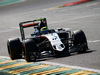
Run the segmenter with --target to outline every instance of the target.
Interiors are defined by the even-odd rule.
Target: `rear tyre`
[[[12,60],[17,59],[23,58],[22,57],[22,44],[19,39],[20,38],[15,38],[17,39],[9,39],[7,42],[7,46],[9,55]]]
[[[74,31],[72,35],[73,41],[74,46],[77,46],[79,48],[78,53],[83,53],[87,51],[88,50],[88,46],[86,37],[83,31],[81,30],[76,30],[78,31]]]
[[[36,45],[35,44],[34,40],[30,39],[26,39],[28,40],[25,40],[24,46],[25,54],[25,60],[28,62],[36,61],[36,54],[37,50],[38,50]]]

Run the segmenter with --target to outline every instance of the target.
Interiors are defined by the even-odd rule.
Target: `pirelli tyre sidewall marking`
[[[51,65],[42,63],[32,62],[29,63],[23,60],[12,60],[5,58],[0,58],[0,74],[13,75],[49,75],[47,74],[52,75],[68,75],[66,74],[71,75],[100,75],[100,73],[98,73],[91,71],[83,70],[79,69],[75,69],[67,67],[63,67],[55,65]]]
[[[3,0],[1,1],[0,2],[0,6],[3,6],[11,4],[21,2],[26,0]]]

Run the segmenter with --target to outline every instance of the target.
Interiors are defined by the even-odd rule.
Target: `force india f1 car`
[[[70,30],[66,30],[62,28],[60,28],[56,30],[52,29],[48,29],[46,18],[43,18],[39,19],[31,21],[22,22],[18,25],[20,26],[21,40],[18,38],[14,38],[8,39],[7,43],[8,51],[9,54],[11,59],[13,60],[16,59],[21,59],[23,56],[27,62],[36,61],[36,59],[41,58],[44,51],[45,54],[45,52],[52,55],[57,56],[59,56],[72,53],[73,52],[83,53],[87,51],[88,49],[87,40],[85,35],[83,31],[82,30],[78,30],[71,32]],[[30,38],[25,38],[24,29],[24,28],[28,28],[29,27],[34,27],[34,34],[33,31],[31,35]]]

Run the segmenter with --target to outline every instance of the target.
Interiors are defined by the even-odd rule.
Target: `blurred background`
[[[72,31],[76,30],[80,30],[81,29],[85,32],[88,42],[89,47],[90,49],[87,53],[81,54],[74,54],[68,57],[59,58],[59,59],[54,58],[50,58],[50,59],[44,61],[46,61],[53,62],[70,65],[85,67],[89,68],[98,69],[100,70],[100,0],[91,0],[87,2],[82,3],[74,5],[67,6],[59,8],[54,8],[57,7],[62,6],[62,5],[79,1],[81,0],[0,0],[0,56],[9,56],[8,54],[7,47],[6,42],[7,44],[7,39],[12,38],[20,37],[19,23],[22,22],[36,19],[43,18],[47,18],[48,27],[51,29],[51,28],[55,29],[60,28],[68,28],[72,30]]]

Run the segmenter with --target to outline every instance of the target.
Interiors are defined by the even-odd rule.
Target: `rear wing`
[[[25,40],[24,28],[33,27],[34,26],[38,26],[39,24],[39,23],[35,21],[41,21],[39,22],[45,21],[46,27],[47,25],[47,23],[46,18],[39,18],[41,19],[37,19],[32,21],[28,21],[22,22],[19,24],[21,36],[22,40]]]

